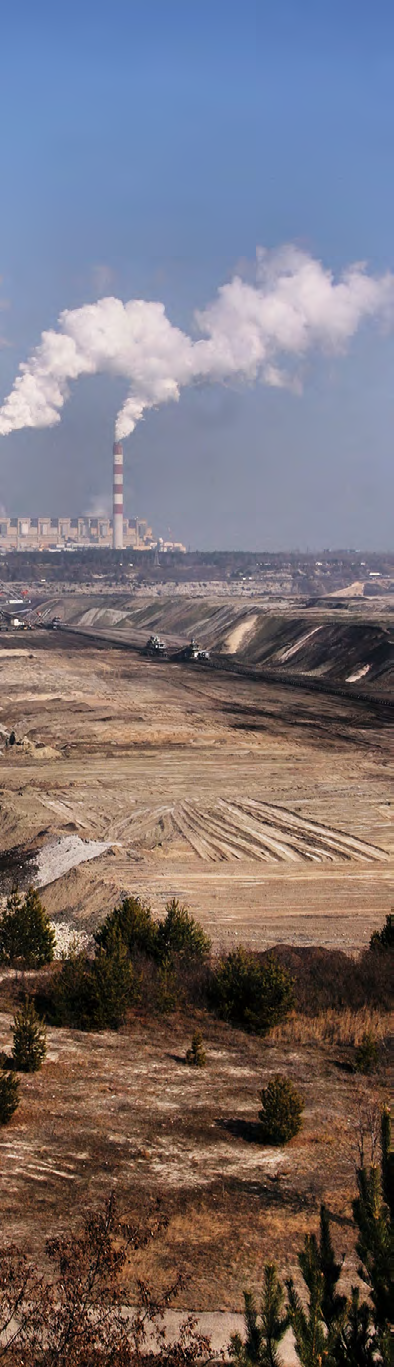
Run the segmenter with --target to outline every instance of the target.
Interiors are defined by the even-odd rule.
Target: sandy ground
[[[260,948],[279,941],[331,945],[353,951],[365,944],[392,906],[394,814],[391,731],[384,708],[162,663],[60,635],[30,634],[14,651],[10,637],[0,655],[0,816],[3,896],[17,876],[29,878],[25,855],[46,871],[43,898],[65,946],[70,930],[88,935],[123,892],[141,893],[158,912],[174,894],[188,903],[218,946],[244,942]],[[317,1228],[319,1200],[330,1202],[338,1251],[346,1254],[346,1278],[354,1277],[355,1259],[351,1222],[357,1114],[377,1089],[349,1073],[340,1048],[259,1041],[212,1021],[207,1028],[208,1067],[197,1075],[183,1064],[193,1024],[172,1018],[135,1024],[130,1033],[85,1035],[70,1031],[50,1031],[48,1059],[41,1074],[21,1079],[22,1105],[0,1137],[0,1185],[4,1230],[41,1256],[44,1239],[116,1187],[126,1208],[142,1212],[159,1195],[170,1220],[167,1234],[144,1262],[143,1274],[169,1281],[177,1265],[190,1276],[182,1305],[208,1314],[240,1312],[243,1287],[259,1288],[265,1260],[275,1255],[283,1273],[294,1269],[305,1230]],[[271,1070],[285,1069],[306,1096],[305,1126],[286,1151],[262,1148],[255,1131],[260,1089]],[[10,1048],[9,1014],[0,1021],[0,1047]],[[6,749],[5,735],[15,727],[18,745]],[[96,858],[76,863],[93,848]],[[59,864],[66,852],[74,867]],[[124,1291],[132,1305],[133,1287]]]
[[[64,1230],[71,1218],[74,1228],[84,1209],[98,1206],[112,1188],[117,1190],[120,1208],[142,1220],[159,1198],[169,1222],[167,1230],[136,1261],[135,1273],[169,1285],[175,1269],[182,1267],[188,1281],[178,1306],[207,1311],[241,1311],[243,1287],[258,1290],[265,1261],[275,1256],[284,1275],[296,1271],[296,1256],[306,1231],[317,1227],[320,1200],[326,1200],[332,1213],[335,1243],[346,1258],[344,1278],[347,1284],[357,1269],[350,1204],[354,1193],[358,1118],[384,1091],[384,1085],[359,1078],[346,1068],[346,1052],[338,1046],[280,1044],[250,1037],[212,1019],[203,1025],[207,1062],[205,1070],[188,1069],[184,1058],[195,1022],[170,1017],[137,1023],[119,1033],[85,1034],[64,1029],[48,1031],[48,1057],[40,1074],[21,1076],[21,1103],[11,1122],[0,1134],[0,1186],[3,1230],[42,1261],[45,1237]],[[258,1136],[259,1090],[280,1067],[301,1091],[305,1102],[303,1129],[285,1149],[263,1146]],[[0,1015],[0,1047],[10,1050],[10,1016]],[[134,1304],[135,1284],[131,1278],[125,1287],[125,1301]]]
[[[219,945],[235,939],[262,947],[278,940],[339,946],[353,950],[364,944],[391,906],[394,842],[391,731],[384,709],[262,684],[144,660],[140,656],[42,634],[28,638],[25,650],[4,650],[0,662],[1,694],[0,721],[5,730],[15,729],[19,744],[0,754],[0,819],[3,850],[22,846],[39,852],[46,905],[53,916],[83,930],[92,928],[121,892],[138,892],[158,910],[174,895],[187,902]],[[55,860],[58,839],[76,849],[75,861],[69,853],[67,869]],[[80,842],[94,842],[95,859],[75,867],[84,852]]]
[[[236,653],[239,648],[253,631],[257,621],[257,615],[253,614],[249,616],[232,630],[225,639],[224,648],[224,653]]]

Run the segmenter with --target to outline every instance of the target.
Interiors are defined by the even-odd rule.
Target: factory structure
[[[22,517],[10,518],[0,518],[0,549],[4,551],[53,550],[96,547],[103,548],[112,548],[115,543],[113,524],[113,520],[105,515],[96,517],[84,516],[74,518],[41,516],[37,518]],[[122,518],[120,545],[118,538],[117,549],[128,548],[147,550],[156,548],[157,541],[146,521],[137,518],[131,519]]]
[[[103,515],[94,516],[84,515],[77,518],[40,516],[35,518],[25,516],[17,517],[0,517],[0,551],[74,550],[78,548],[104,548],[166,551],[175,550],[185,552],[185,545],[154,537],[152,530],[145,519],[124,517],[123,503],[123,450],[121,442],[115,442],[113,448],[113,518]]]

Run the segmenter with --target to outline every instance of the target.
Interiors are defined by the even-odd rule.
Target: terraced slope
[[[61,599],[55,605],[63,621],[90,633],[110,633],[113,638],[143,644],[152,630],[164,637],[170,650],[180,648],[193,634],[203,647],[228,660],[233,658],[241,664],[278,672],[284,677],[295,676],[341,686],[346,685],[394,696],[394,625],[390,611],[383,608],[377,618],[366,600],[353,618],[351,607],[333,609],[313,607],[267,611],[267,604],[255,600],[248,608],[231,598],[216,600],[208,596],[195,598],[163,596],[130,598],[127,593],[123,602],[116,597],[89,596]]]

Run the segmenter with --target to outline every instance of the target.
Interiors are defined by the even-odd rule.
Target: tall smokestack
[[[123,550],[123,447],[121,442],[115,442],[113,446],[113,548],[117,550]]]

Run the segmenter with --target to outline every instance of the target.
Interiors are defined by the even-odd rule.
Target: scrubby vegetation
[[[321,1044],[345,1046],[358,1048],[366,1032],[372,1033],[378,1044],[384,1042],[389,1026],[389,1015],[385,1010],[365,1006],[355,1011],[344,1008],[327,1008],[312,1016],[296,1010],[291,1011],[284,1021],[270,1031],[271,1042],[282,1044],[288,1043],[301,1044]]]
[[[6,908],[0,916],[0,962],[27,968],[37,968],[51,962],[54,956],[55,934],[37,891],[30,887],[23,900],[16,889],[8,898]]]
[[[372,1031],[366,1030],[363,1035],[355,1053],[355,1067],[357,1071],[365,1075],[371,1075],[377,1068],[379,1059],[378,1050],[375,1037]]]
[[[259,1114],[261,1137],[264,1143],[276,1145],[288,1143],[292,1138],[296,1136],[301,1128],[304,1105],[303,1098],[287,1077],[281,1074],[275,1074],[261,1093],[262,1108]]]
[[[391,1273],[394,1248],[393,1235],[393,1176],[394,1156],[391,1147],[391,1127],[389,1110],[384,1107],[381,1118],[381,1164],[376,1161],[376,1143],[373,1135],[370,1162],[365,1161],[363,1135],[360,1165],[357,1172],[358,1195],[353,1202],[353,1213],[357,1234],[356,1250],[360,1261],[358,1275],[366,1290],[363,1297],[359,1286],[352,1286],[349,1298],[339,1292],[338,1285],[342,1270],[342,1260],[337,1261],[331,1238],[330,1217],[325,1205],[321,1206],[319,1239],[314,1233],[305,1235],[304,1248],[298,1253],[298,1262],[303,1281],[303,1294],[299,1294],[291,1277],[286,1280],[287,1300],[275,1264],[266,1263],[260,1310],[250,1292],[245,1292],[245,1340],[236,1334],[229,1345],[233,1367],[283,1367],[280,1345],[287,1327],[293,1330],[297,1357],[301,1367],[362,1367],[392,1367],[392,1286]]]
[[[308,1017],[313,1018],[327,1010],[350,1011],[356,1012],[366,1007],[389,1009],[393,999],[394,963],[394,950],[389,948],[383,954],[369,948],[355,959],[342,951],[315,947],[280,946],[275,946],[275,956],[283,967],[290,973],[294,981],[294,1003],[297,1011]]]
[[[205,1066],[206,1062],[206,1054],[203,1045],[203,1038],[200,1031],[196,1031],[192,1038],[191,1046],[186,1053],[186,1062],[191,1066],[201,1068]]]
[[[118,1029],[123,1023],[130,1008],[138,998],[138,977],[122,940],[114,934],[109,943],[108,952],[98,949],[95,958],[91,959],[86,953],[73,953],[63,964],[59,973],[54,976],[41,999],[42,1006],[49,1020],[55,1025],[66,1025],[83,1030]]]
[[[19,1103],[19,1084],[17,1079],[12,1072],[0,1071],[0,1125],[6,1125],[12,1117]]]
[[[18,1071],[28,1073],[39,1071],[46,1056],[46,1032],[44,1024],[38,1015],[33,1002],[27,996],[21,1008],[15,1015],[12,1028],[13,1041],[12,1056],[13,1067]]]
[[[107,918],[94,937],[97,946],[107,951],[111,949],[113,937],[119,937],[131,955],[138,950],[160,963],[175,955],[180,955],[186,960],[198,960],[202,961],[208,957],[211,947],[211,941],[202,928],[190,914],[187,908],[175,898],[167,904],[165,917],[155,922],[150,908],[141,902],[139,898],[125,897]]]
[[[51,1024],[89,1030],[117,1029],[136,1013],[141,1017],[193,1010],[216,1016],[251,1033],[265,1037],[269,1032],[276,1041],[344,1043],[354,1046],[353,1066],[367,1071],[375,1066],[372,1035],[381,1058],[380,1044],[385,1034],[384,1014],[393,1002],[394,952],[388,940],[382,948],[370,947],[356,960],[339,951],[281,946],[270,952],[255,952],[240,946],[225,955],[213,955],[209,938],[187,908],[175,899],[166,905],[164,917],[155,920],[150,907],[135,897],[124,897],[98,928],[90,951],[71,951],[61,964],[52,964],[54,933],[37,893],[30,891],[24,899],[13,893],[0,920],[0,951],[3,962],[17,967],[46,968],[36,989],[35,1006]]]
[[[0,1249],[0,1322],[1,1354],[5,1367],[54,1367],[115,1367],[152,1367],[193,1367],[213,1360],[209,1340],[198,1332],[195,1321],[186,1318],[175,1343],[168,1343],[161,1314],[184,1285],[184,1277],[175,1271],[171,1284],[160,1290],[140,1279],[139,1258],[141,1250],[162,1235],[167,1220],[149,1210],[143,1228],[118,1215],[113,1195],[101,1213],[89,1212],[79,1233],[70,1228],[57,1238],[51,1238],[46,1245],[48,1268],[46,1277],[14,1245]],[[331,1218],[325,1205],[320,1206],[320,1231],[307,1233],[297,1259],[302,1283],[299,1290],[291,1276],[282,1284],[276,1264],[266,1263],[259,1307],[250,1292],[245,1293],[245,1336],[233,1335],[228,1349],[233,1367],[283,1367],[281,1346],[287,1327],[291,1325],[299,1367],[391,1367],[391,1264],[393,1249],[393,1165],[389,1111],[384,1107],[380,1127],[380,1162],[375,1135],[367,1158],[365,1151],[366,1135],[362,1135],[361,1155],[357,1175],[357,1194],[353,1202],[359,1285],[351,1287],[349,1296],[339,1287],[344,1259],[337,1257],[331,1235]],[[125,1284],[136,1265],[136,1310],[124,1313]],[[154,1336],[156,1347],[153,1359],[147,1333]]]
[[[161,1235],[166,1222],[152,1211],[142,1228],[118,1216],[114,1199],[111,1195],[102,1213],[89,1212],[79,1233],[67,1231],[63,1237],[48,1239],[46,1246],[48,1271],[45,1277],[14,1245],[0,1249],[0,1323],[1,1359],[7,1367],[94,1367],[146,1367],[153,1362],[168,1367],[190,1367],[207,1359],[210,1341],[197,1332],[194,1323],[186,1319],[177,1343],[168,1343],[162,1324],[163,1309],[174,1299],[184,1280],[180,1274],[161,1292],[137,1278],[136,1309],[125,1312],[123,1276],[130,1271],[142,1248]],[[159,1351],[152,1358],[147,1339],[151,1335]]]
[[[279,964],[275,956],[271,954],[262,962],[259,956],[240,947],[221,959],[214,973],[211,986],[211,1002],[221,1017],[256,1033],[263,1035],[286,1016],[294,1002],[293,982],[287,970]]]
[[[95,945],[106,952],[110,952],[112,944],[120,938],[130,955],[140,951],[150,956],[155,957],[157,934],[157,927],[152,915],[151,909],[140,901],[139,897],[125,897],[113,911],[107,917],[94,936]]]
[[[381,931],[375,931],[371,937],[370,946],[373,949],[381,949],[385,950],[394,948],[394,912],[387,915],[385,923]]]

